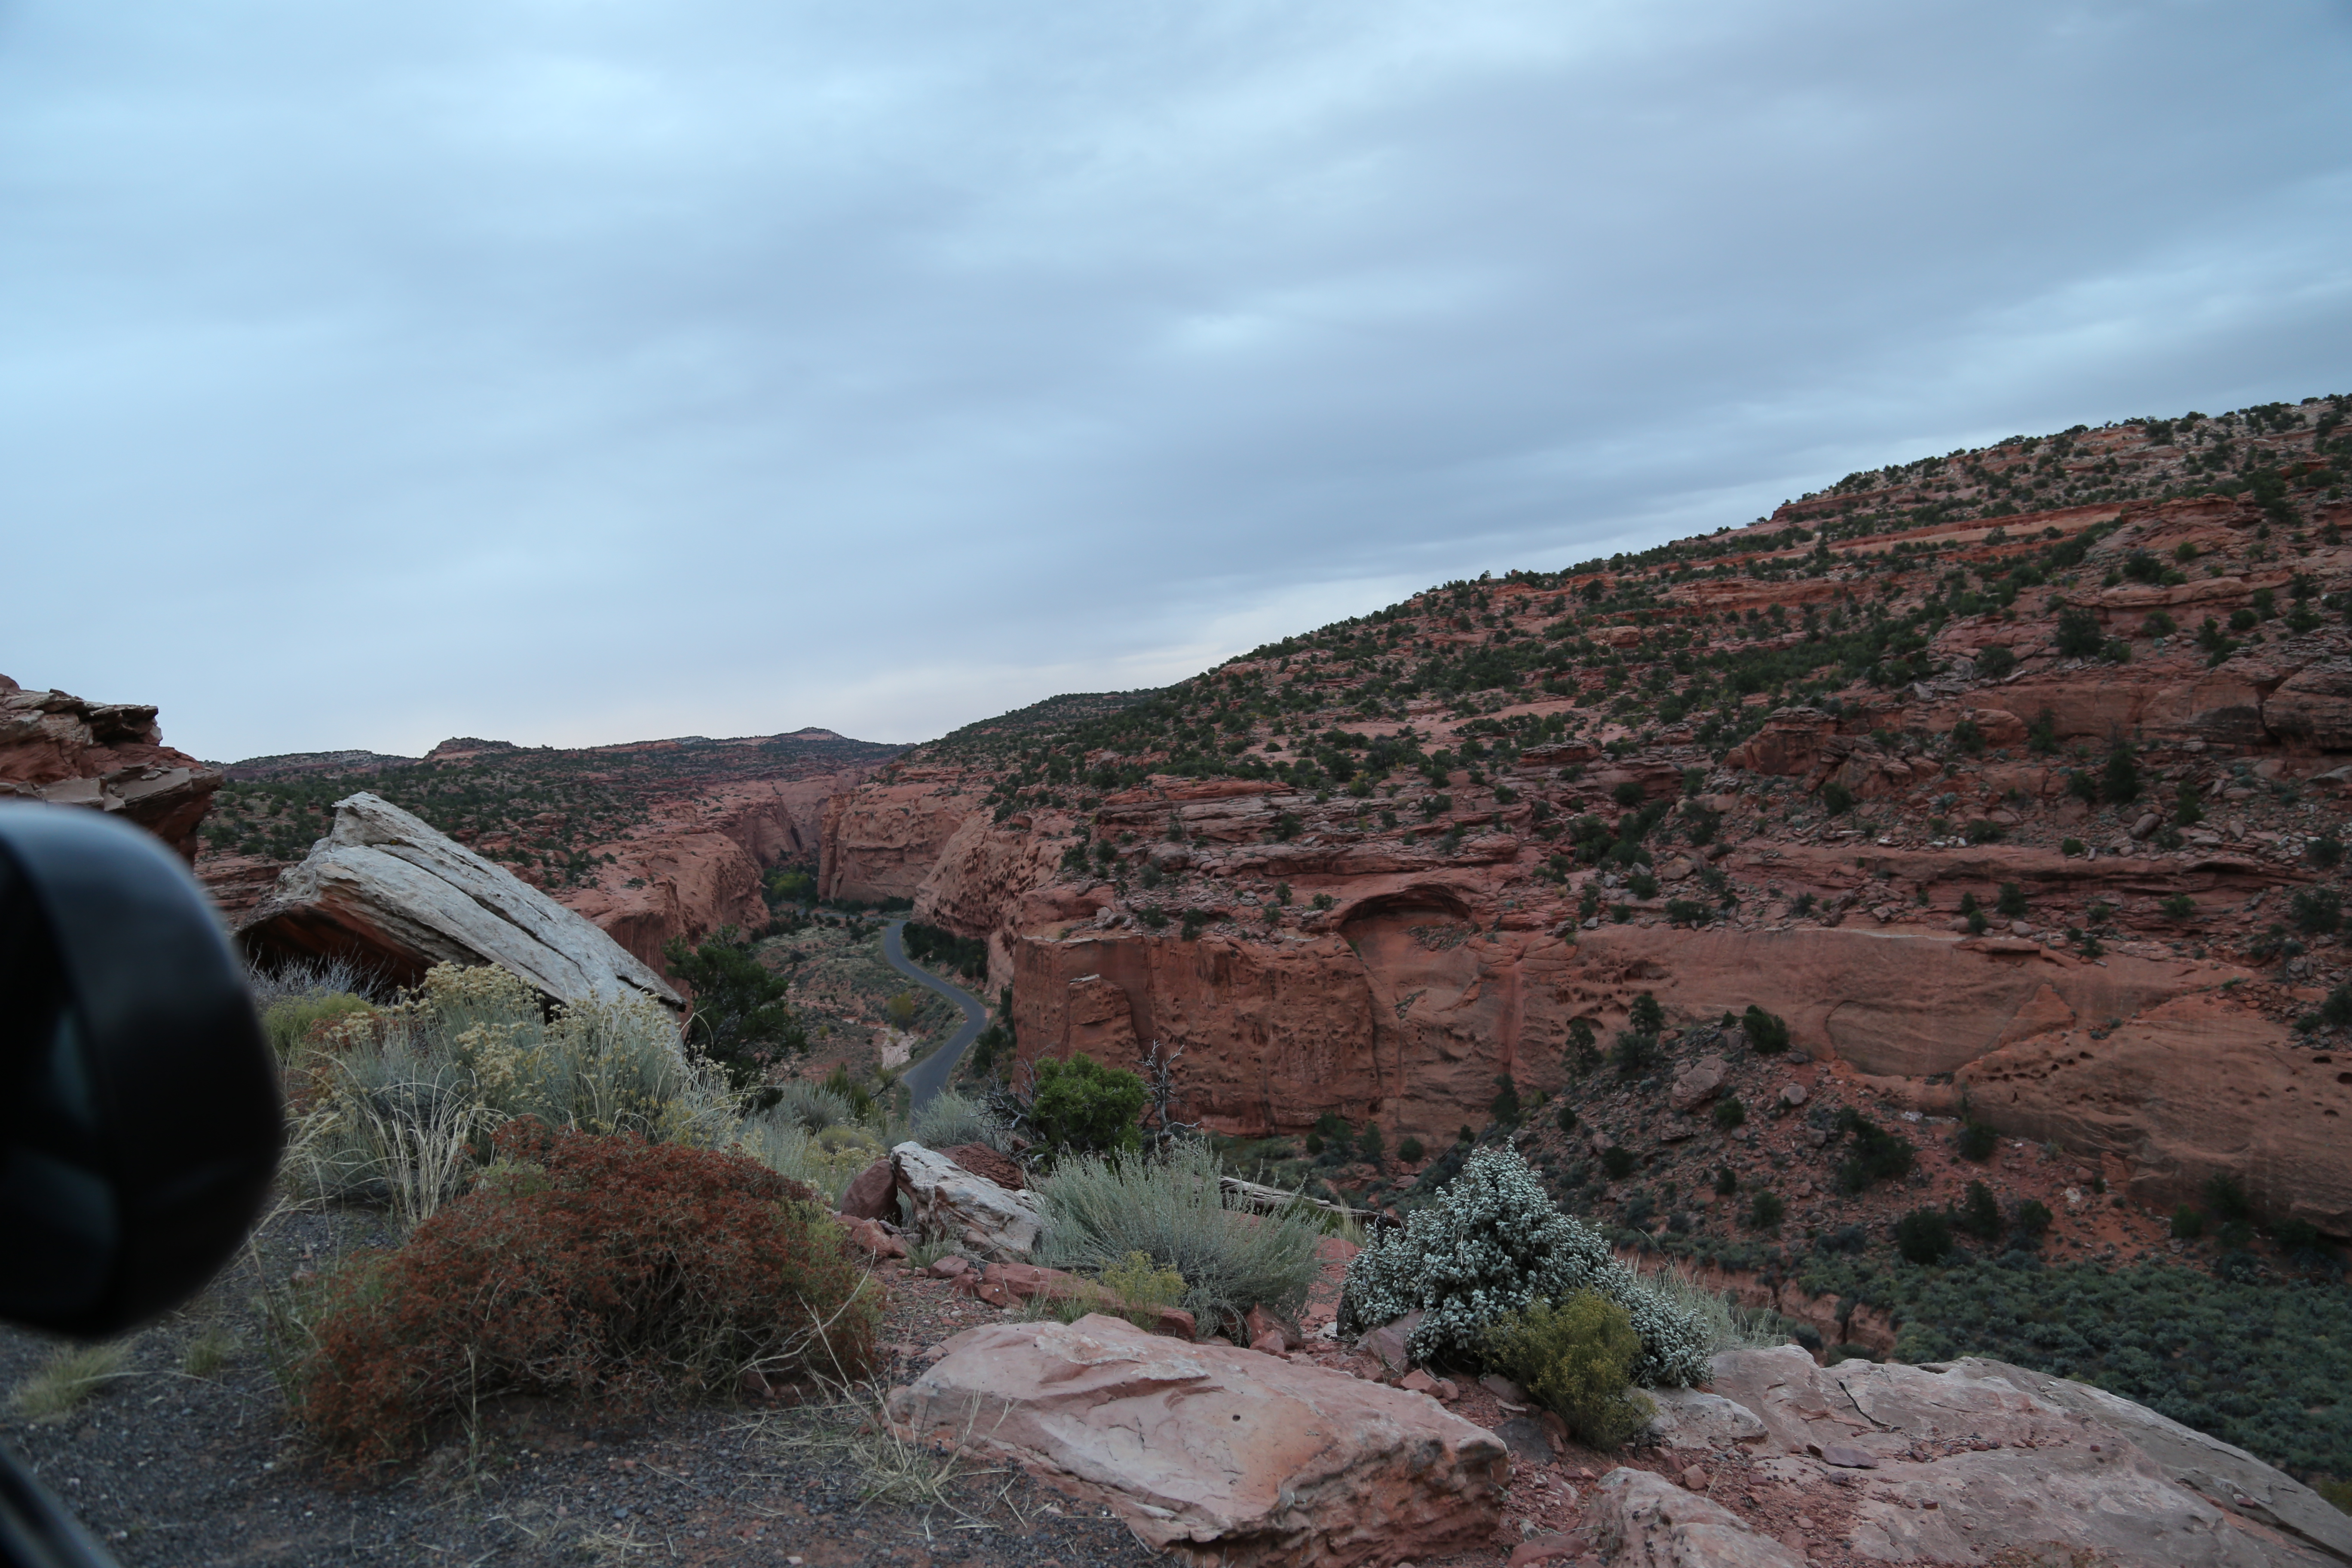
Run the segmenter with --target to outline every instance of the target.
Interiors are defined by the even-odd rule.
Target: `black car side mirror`
[[[121,1333],[182,1304],[203,1287],[242,1242],[269,1187],[285,1140],[278,1077],[240,968],[209,902],[179,858],[144,831],[78,807],[0,805],[0,1319],[86,1339]],[[26,1477],[0,1474],[0,1562],[102,1562]]]

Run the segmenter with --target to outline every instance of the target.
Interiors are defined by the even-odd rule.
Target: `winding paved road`
[[[910,1089],[910,1109],[921,1107],[947,1083],[962,1054],[986,1024],[987,1009],[982,1002],[961,988],[934,975],[907,959],[903,945],[903,929],[907,921],[902,919],[887,922],[881,945],[886,959],[895,970],[954,1002],[964,1014],[964,1022],[950,1040],[908,1069],[903,1080]]]

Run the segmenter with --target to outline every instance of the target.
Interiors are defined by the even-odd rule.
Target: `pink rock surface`
[[[1509,1459],[1494,1435],[1449,1415],[1433,1401],[1326,1370],[1215,1344],[1177,1344],[1103,1315],[1069,1323],[1006,1323],[973,1329],[947,1341],[942,1357],[911,1385],[893,1391],[887,1406],[893,1425],[916,1440],[951,1440],[1018,1463],[1051,1486],[1115,1511],[1144,1543],[1202,1564],[1382,1565],[1454,1553],[1485,1544],[1495,1529]]]

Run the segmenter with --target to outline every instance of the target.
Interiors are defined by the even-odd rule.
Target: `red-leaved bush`
[[[332,1280],[294,1382],[295,1411],[328,1447],[353,1466],[390,1462],[419,1448],[436,1419],[491,1395],[512,1391],[572,1396],[630,1409],[672,1391],[721,1393],[752,1366],[772,1376],[858,1377],[870,1369],[880,1294],[845,1250],[844,1236],[811,1190],[743,1157],[617,1136],[558,1131],[524,1119],[496,1134],[499,1161],[475,1190],[418,1227],[402,1247],[359,1262]]]

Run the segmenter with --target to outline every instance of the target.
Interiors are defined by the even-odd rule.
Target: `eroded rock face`
[[[561,889],[558,900],[588,918],[650,967],[661,967],[663,946],[674,938],[694,943],[725,925],[753,933],[767,926],[770,914],[761,894],[762,867],[814,858],[825,803],[863,778],[863,769],[802,779],[739,781],[717,786],[702,795],[657,803],[638,836],[603,847],[616,862],[592,887]]]
[[[6,676],[0,676],[0,802],[12,799],[82,806],[121,816],[157,836],[193,864],[198,847],[197,832],[224,775],[192,757],[163,744],[152,705],[89,702],[59,690],[26,690]]]
[[[1494,1435],[1450,1415],[1432,1398],[1222,1344],[1181,1344],[1098,1313],[1067,1325],[1049,1321],[982,1326],[946,1341],[944,1355],[915,1383],[890,1394],[889,1419],[908,1437],[960,1443],[1019,1464],[1060,1490],[1114,1510],[1144,1543],[1202,1565],[1355,1565],[1444,1556],[1486,1544],[1497,1519],[1497,1494],[1510,1463]]]
[[[1883,1562],[1976,1563],[1990,1549],[2053,1544],[2124,1563],[2310,1567],[2352,1554],[2352,1522],[2300,1484],[2250,1455],[2088,1387],[1975,1357],[1932,1368],[1852,1360],[1823,1369],[1795,1346],[1722,1352],[1714,1359],[1714,1391],[1756,1417],[1768,1432],[1774,1467],[1789,1479],[1817,1482],[1830,1467],[1847,1472],[1859,1493],[1847,1545],[1863,1556]],[[1644,1499],[1664,1482],[1619,1479],[1622,1470],[1602,1482],[1603,1495]],[[1634,1540],[1635,1506],[1617,1504]]]
[[[1042,1231],[1042,1218],[1034,1200],[1026,1193],[1012,1191],[968,1170],[943,1154],[909,1141],[894,1148],[891,1158],[898,1191],[907,1198],[919,1239],[925,1242],[948,1242],[980,1258],[1010,1263],[1026,1263]]]
[[[932,784],[878,784],[832,797],[825,805],[822,833],[824,852],[819,869],[819,896],[864,902],[913,897],[939,859],[943,847],[979,804],[976,796]]]
[[[333,829],[302,862],[282,873],[273,891],[236,930],[245,951],[263,960],[309,956],[350,957],[395,984],[413,984],[436,963],[499,963],[559,1004],[641,994],[677,1007],[682,1001],[666,981],[582,916],[380,797],[362,792],[337,803]]]

